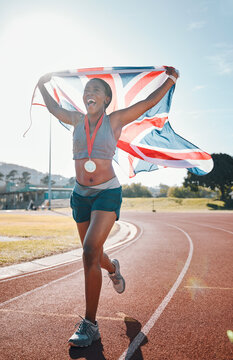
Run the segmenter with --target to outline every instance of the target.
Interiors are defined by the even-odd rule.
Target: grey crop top
[[[108,159],[112,159],[115,153],[116,146],[117,142],[114,136],[110,121],[109,116],[105,114],[101,125],[97,132],[93,147],[91,154],[91,158]],[[84,120],[80,123],[74,128],[73,135],[73,159],[79,159],[88,158],[87,144],[86,135],[84,124]]]

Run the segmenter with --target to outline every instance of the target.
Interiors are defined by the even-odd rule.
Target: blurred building
[[[17,209],[35,209],[42,206],[47,205],[48,199],[48,187],[44,186],[40,186],[28,184],[23,187],[17,184],[11,182],[7,182],[9,183],[0,185],[0,210]],[[69,199],[73,188],[67,187],[52,187],[51,192],[51,199]]]

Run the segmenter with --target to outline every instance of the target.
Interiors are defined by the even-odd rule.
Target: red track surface
[[[121,218],[137,225],[139,229],[138,239],[125,247],[111,252],[111,257],[116,257],[120,260],[122,272],[126,279],[126,291],[121,296],[115,293],[107,277],[103,277],[103,284],[98,313],[98,319],[102,338],[87,349],[69,348],[66,343],[72,333],[79,314],[84,315],[84,282],[81,262],[36,274],[0,281],[1,295],[0,315],[1,319],[1,346],[0,359],[45,360],[85,359],[90,360],[106,359],[111,360],[123,359],[170,360],[233,360],[233,345],[229,340],[226,333],[228,329],[233,330],[233,284],[232,271],[233,249],[233,213],[171,213],[163,214],[135,212],[123,212]],[[142,329],[144,333],[137,336],[136,346],[134,339]],[[142,228],[143,234],[139,236]]]

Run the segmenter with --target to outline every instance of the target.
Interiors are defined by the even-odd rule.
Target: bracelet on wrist
[[[171,75],[169,75],[168,78],[170,78],[174,83],[175,85],[177,78],[175,76]]]

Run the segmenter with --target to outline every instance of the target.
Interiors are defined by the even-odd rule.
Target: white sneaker
[[[86,347],[92,344],[92,342],[98,340],[100,337],[100,335],[97,321],[96,320],[96,324],[94,324],[88,320],[84,319],[83,318],[77,330],[71,337],[68,341],[68,342],[70,346],[81,347]]]
[[[111,260],[112,263],[115,267],[115,273],[108,273],[109,278],[112,280],[114,289],[119,293],[123,293],[125,289],[125,281],[123,277],[120,273],[120,265],[118,260],[116,259]]]

